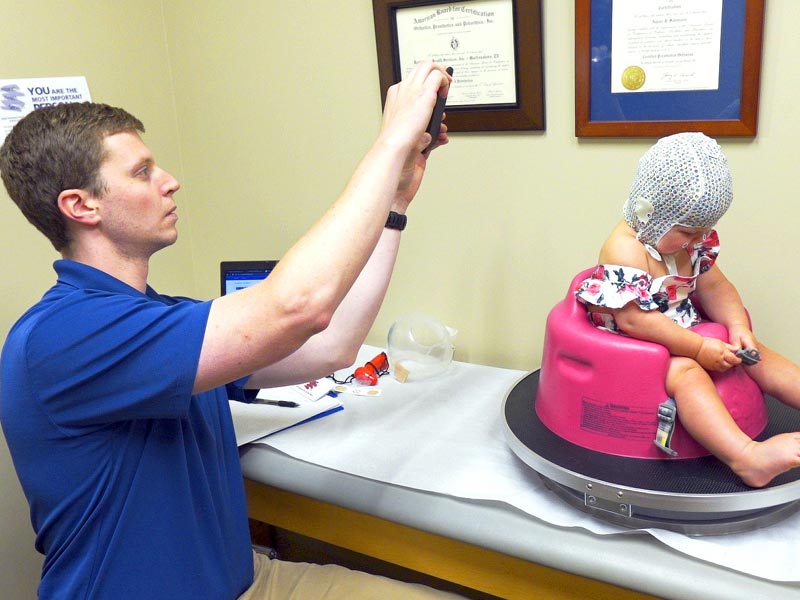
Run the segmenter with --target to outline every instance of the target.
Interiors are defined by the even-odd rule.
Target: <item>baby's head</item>
[[[712,228],[729,208],[732,200],[732,182],[726,158],[717,142],[701,133],[680,133],[661,139],[641,157],[629,197],[623,209],[624,219],[637,233],[637,239],[646,244],[655,247],[664,234],[676,225],[694,228]]]

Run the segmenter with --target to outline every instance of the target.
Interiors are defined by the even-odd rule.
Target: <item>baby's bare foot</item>
[[[777,435],[762,442],[750,441],[743,449],[739,457],[730,463],[732,470],[748,485],[752,487],[762,487],[766,485],[776,476],[793,468],[800,466],[800,432]]]

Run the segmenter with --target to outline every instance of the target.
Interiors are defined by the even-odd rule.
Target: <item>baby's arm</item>
[[[656,310],[647,311],[642,309],[633,301],[622,308],[613,311],[615,321],[620,330],[629,336],[658,343],[666,347],[672,356],[683,356],[694,359],[706,370],[724,371],[742,361],[735,355],[733,347],[716,338],[705,337],[693,331],[684,328],[662,313]]]
[[[711,320],[725,325],[728,329],[730,344],[736,348],[757,348],[757,342],[751,330],[749,319],[740,296],[734,285],[726,277],[715,263],[708,271],[698,276],[696,292],[706,314]]]

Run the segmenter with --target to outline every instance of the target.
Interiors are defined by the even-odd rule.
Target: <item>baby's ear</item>
[[[635,199],[634,204],[634,211],[640,222],[647,223],[652,217],[654,210],[652,202],[648,199],[640,196]]]

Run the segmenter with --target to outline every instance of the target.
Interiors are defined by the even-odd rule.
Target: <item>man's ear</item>
[[[61,212],[68,220],[85,224],[94,224],[99,221],[98,202],[90,193],[82,189],[69,189],[61,192],[58,198],[58,205]]]

